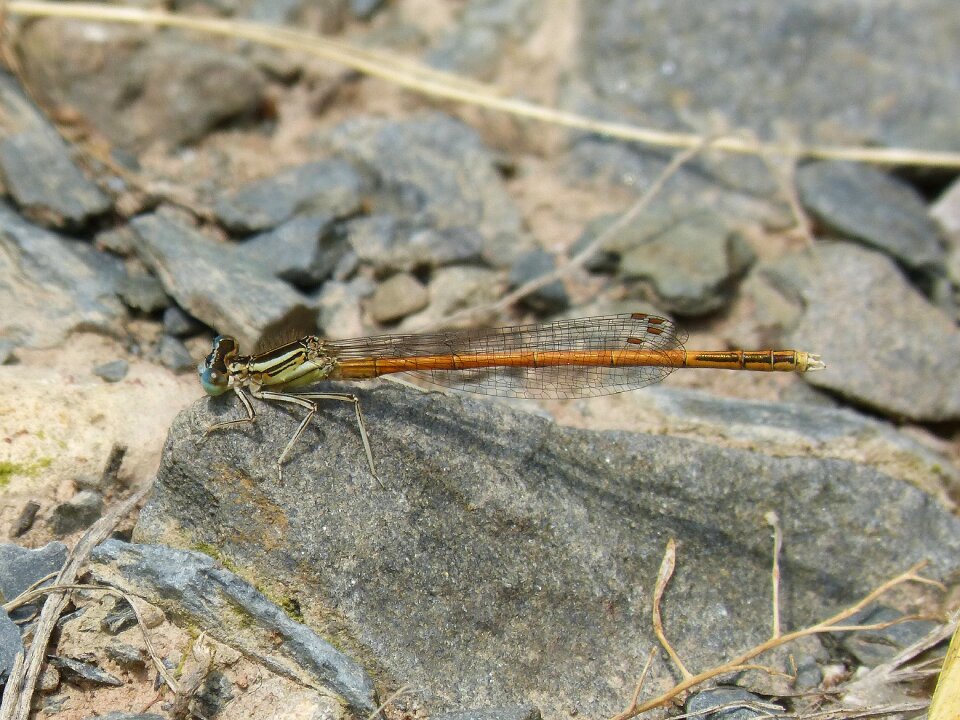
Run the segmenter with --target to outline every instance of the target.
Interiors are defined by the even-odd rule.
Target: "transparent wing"
[[[525,350],[544,351],[634,350],[666,351],[681,348],[686,336],[669,319],[639,313],[565,320],[547,324],[403,335],[384,335],[325,343],[325,349],[338,359],[385,358],[431,358],[454,355],[462,358],[480,354]],[[430,383],[475,393],[504,397],[533,398],[579,398],[618,393],[656,383],[672,372],[673,368],[652,366],[626,367],[561,365],[554,367],[489,367],[459,370],[413,369],[406,373]]]

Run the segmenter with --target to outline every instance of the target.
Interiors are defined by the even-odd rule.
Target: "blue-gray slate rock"
[[[249,239],[238,246],[239,255],[268,273],[302,288],[309,289],[319,285],[331,275],[348,249],[348,244],[344,233],[338,231],[334,224],[334,216],[327,213],[310,213],[292,218],[276,228]]]
[[[18,655],[24,651],[19,627],[11,619],[6,611],[0,606],[0,687],[4,684],[9,676]]]
[[[960,116],[960,94],[956,75],[941,70],[960,65],[960,19],[951,0],[934,0],[902,6],[895,12],[877,3],[819,1],[774,3],[752,0],[734,4],[681,0],[665,3],[640,3],[630,0],[585,3],[581,17],[579,56],[570,84],[589,86],[577,107],[590,110],[592,115],[667,129],[697,125],[704,134],[712,133],[710,118],[719,116],[731,127],[747,127],[763,138],[774,138],[784,119],[797,129],[800,141],[942,149],[960,147],[960,128],[949,119]]]
[[[433,716],[432,720],[541,720],[541,713],[535,705],[524,705],[454,711],[440,713]]]
[[[157,348],[157,357],[162,365],[179,374],[196,370],[196,360],[183,343],[177,338],[167,335],[162,335]]]
[[[457,22],[442,32],[433,46],[427,53],[425,58],[428,64],[438,69],[483,80],[491,80],[505,58],[505,48],[510,40],[522,41],[528,38],[537,24],[544,16],[543,0],[471,0],[465,6]]]
[[[73,330],[82,329],[120,337],[125,310],[116,295],[118,281],[123,277],[122,265],[87,244],[76,242],[26,221],[6,204],[0,202],[0,308],[12,308],[14,312],[0,312],[0,334],[18,346],[46,348],[60,345]]]
[[[350,164],[338,159],[327,159],[287,168],[269,177],[249,183],[221,197],[214,209],[220,221],[230,230],[240,233],[254,233],[274,228],[297,215],[321,213],[338,217],[348,216],[359,210],[365,187],[364,179]]]
[[[537,248],[523,253],[514,261],[508,276],[509,288],[514,289],[556,270],[556,260],[551,254],[542,249]],[[562,281],[557,279],[523,298],[523,304],[539,313],[546,314],[560,312],[569,306],[570,300]]]
[[[413,223],[388,214],[374,214],[353,219],[346,223],[344,229],[351,247],[360,262],[368,263],[380,274],[435,268],[458,263],[475,263],[480,260],[484,247],[484,238],[477,230],[467,227],[458,227],[441,230],[418,226]]]
[[[193,627],[199,627],[216,639],[248,655],[254,656],[270,670],[310,687],[332,691],[342,698],[347,706],[362,715],[370,714],[378,705],[372,680],[356,662],[308,628],[295,621],[251,585],[203,554],[160,546],[131,544],[111,539],[98,546],[91,555],[89,567],[96,579],[143,598],[162,609],[167,616]]]
[[[696,316],[716,311],[729,304],[736,288],[736,282],[753,263],[755,256],[750,246],[740,234],[731,230],[717,213],[706,209],[677,216],[672,213],[655,212],[642,216],[612,239],[611,249],[621,251],[620,272],[624,277],[648,282],[652,285],[658,306],[679,315]]]
[[[241,257],[234,246],[213,241],[175,219],[156,213],[135,218],[131,223],[138,236],[138,253],[162,282],[167,293],[191,315],[218,331],[239,338],[242,348],[251,351],[264,334],[269,334],[283,328],[296,327],[309,332],[315,325],[314,314],[305,298],[282,281],[258,270]]]
[[[800,307],[796,325],[785,334],[786,345],[822,354],[827,370],[803,375],[805,381],[893,418],[927,422],[942,422],[960,419],[960,330],[946,313],[929,303],[907,280],[889,257],[851,243],[819,243],[810,251],[785,257],[758,270],[771,286]]]
[[[67,547],[59,542],[51,542],[41,548],[33,550],[10,544],[0,544],[0,602],[4,603],[12,600],[42,578],[52,573],[59,572],[66,560],[67,554]]]
[[[93,369],[93,373],[108,383],[114,383],[119,382],[125,378],[129,371],[129,362],[124,359],[118,359],[97,365]]]
[[[960,487],[960,469],[949,458],[899,430],[891,423],[867,416],[852,409],[806,403],[749,401],[718,397],[699,391],[660,386],[624,396],[637,407],[631,413],[637,428],[649,433],[711,438],[730,447],[765,448],[766,452],[782,456],[812,456],[861,462],[867,457],[871,466],[887,475],[903,480],[938,498],[945,507],[955,507],[955,502],[949,498],[949,488]]]
[[[262,107],[266,85],[262,75],[251,62],[233,50],[178,35],[137,26],[97,23],[51,18],[29,23],[18,37],[18,52],[28,84],[56,105],[73,107],[115,146],[136,151],[158,142],[169,146],[197,141],[215,128],[237,118],[254,118]],[[89,72],[90,57],[98,57],[97,72]]]
[[[693,695],[685,703],[685,712],[695,717],[705,720],[756,720],[781,717],[784,710],[782,706],[770,702],[740,687],[716,687]]]
[[[930,217],[925,203],[913,188],[883,172],[863,164],[835,162],[817,162],[800,167],[796,174],[797,187],[802,204],[830,233],[855,240],[889,255],[909,269],[936,275],[945,275],[946,252],[937,223]]]
[[[85,684],[115,687],[121,687],[125,684],[115,676],[90,663],[71,658],[52,655],[48,655],[48,661],[62,673],[64,677],[72,682]]]
[[[620,709],[656,641],[649,624],[651,594],[665,545],[671,537],[680,543],[678,567],[664,600],[669,637],[691,667],[707,667],[768,637],[770,547],[765,512],[777,510],[786,538],[781,564],[789,604],[784,623],[793,628],[822,618],[924,557],[932,575],[943,576],[960,568],[960,521],[936,500],[906,483],[855,462],[816,457],[767,455],[759,442],[752,450],[712,446],[706,439],[571,429],[497,403],[386,384],[372,391],[358,390],[381,483],[369,473],[351,407],[326,402],[290,454],[279,485],[275,463],[303,413],[256,401],[257,422],[204,435],[211,424],[244,415],[237,401],[226,396],[200,401],[179,415],[171,429],[156,483],[135,529],[135,539],[183,547],[215,547],[224,558],[260,581],[280,588],[307,621],[389,686],[409,683],[420,691],[426,711],[537,703],[549,718],[577,712],[606,716]],[[647,683],[673,682],[667,666],[656,664]]]
[[[48,525],[53,533],[58,536],[63,536],[88,527],[102,516],[104,508],[103,496],[95,490],[81,490],[68,500],[55,506],[48,521]]]
[[[389,216],[374,216],[357,220],[349,226],[350,243],[360,260],[386,270],[398,270],[433,269],[453,264],[477,264],[481,262],[485,251],[485,239],[475,228],[462,226],[443,229],[417,227]],[[364,224],[367,219],[371,222],[369,228]]]
[[[852,655],[862,666],[873,667],[890,660],[907,647],[919,641],[938,627],[938,623],[926,620],[913,620],[895,624],[886,628],[834,634],[841,638],[841,647]],[[903,617],[903,613],[892,608],[880,605],[868,607],[844,621],[845,625],[861,625],[880,624],[895,621]]]
[[[464,124],[439,113],[431,113],[399,121],[368,117],[362,117],[343,123],[322,139],[336,151],[364,168],[375,180],[375,188],[370,199],[371,210],[376,213],[393,214],[418,227],[444,231],[453,229],[476,231],[486,240],[502,235],[518,235],[521,230],[520,212],[505,188],[493,155],[474,130]]]
[[[111,206],[110,198],[93,182],[86,177],[74,161],[72,151],[56,130],[24,95],[17,80],[4,71],[0,75],[0,104],[5,120],[0,131],[0,171],[6,191],[26,216],[33,220],[46,225],[76,227],[108,211]]]

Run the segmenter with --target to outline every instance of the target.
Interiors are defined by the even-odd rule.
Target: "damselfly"
[[[203,389],[213,397],[233,389],[246,411],[247,417],[213,424],[207,432],[255,420],[256,414],[245,390],[254,398],[297,405],[308,411],[276,461],[281,483],[283,462],[317,411],[317,400],[334,400],[352,403],[370,470],[376,478],[373,456],[358,398],[352,394],[332,392],[288,392],[325,380],[364,380],[402,372],[434,384],[487,395],[523,398],[581,398],[617,393],[657,383],[677,368],[713,368],[738,370],[803,372],[825,368],[818,355],[794,350],[722,351],[684,350],[686,336],[668,319],[642,313],[634,313],[559,321],[547,324],[406,335],[385,335],[334,341],[310,335],[263,353],[241,356],[236,338],[220,335],[214,341],[212,352],[198,368]]]

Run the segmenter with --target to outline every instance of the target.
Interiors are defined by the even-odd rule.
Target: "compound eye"
[[[198,366],[201,385],[206,393],[212,396],[216,396],[222,394],[227,391],[229,384],[227,374],[218,371],[204,364]]]

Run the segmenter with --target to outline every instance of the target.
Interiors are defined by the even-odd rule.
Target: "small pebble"
[[[514,263],[509,274],[509,283],[511,290],[519,287],[536,278],[554,271],[556,267],[555,260],[552,255],[541,249],[535,249],[522,254]],[[569,306],[570,301],[562,282],[557,280],[524,297],[523,303],[537,312],[546,314],[558,312]]]
[[[129,363],[125,360],[119,359],[96,366],[93,371],[95,375],[101,378],[107,382],[114,383],[121,381],[127,375],[129,368]]]
[[[61,672],[65,678],[71,681],[79,681],[99,685],[118,687],[122,686],[123,682],[111,674],[106,672],[91,664],[70,658],[55,656],[49,656],[49,662]]]
[[[203,327],[201,323],[189,315],[176,305],[171,305],[163,312],[163,322],[164,332],[168,335],[179,338],[189,337],[200,332]]]
[[[102,496],[97,492],[90,490],[83,490],[68,501],[55,507],[48,524],[53,533],[58,536],[66,535],[75,531],[87,528],[103,515],[104,503]]]
[[[179,339],[167,335],[161,337],[158,349],[158,354],[161,364],[177,373],[192,372],[196,369],[196,360],[192,356],[183,343]]]
[[[382,324],[395,321],[421,310],[426,307],[429,301],[429,293],[425,286],[417,280],[414,276],[407,273],[400,273],[393,276],[378,286],[371,301],[370,310],[375,321]]]

